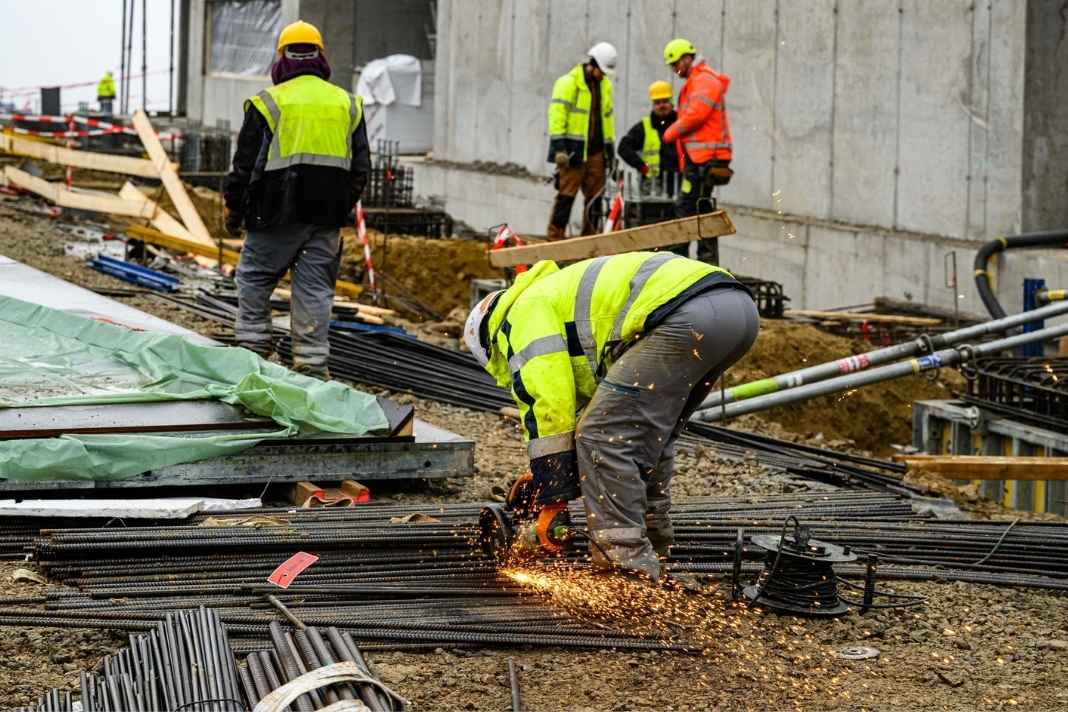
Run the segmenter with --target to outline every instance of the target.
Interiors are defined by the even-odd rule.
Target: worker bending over
[[[613,160],[614,134],[612,83],[609,77],[614,76],[617,57],[616,49],[610,43],[600,42],[590,49],[585,63],[578,64],[554,82],[548,113],[549,150],[547,160],[556,164],[555,180],[557,191],[547,231],[548,240],[563,239],[577,192],[581,189],[585,200],[582,235],[595,234],[602,211],[601,206],[606,172]]]
[[[662,186],[663,192],[673,195],[678,160],[674,143],[661,140],[665,130],[676,121],[677,115],[674,109],[671,84],[658,79],[649,86],[649,97],[653,105],[650,113],[632,126],[619,142],[619,157],[642,175],[643,179],[647,179]],[[648,185],[644,180],[642,186]]]
[[[294,370],[328,380],[328,329],[340,258],[339,228],[348,223],[348,216],[366,184],[370,170],[370,159],[361,99],[328,82],[331,72],[319,30],[300,20],[283,29],[277,47],[278,56],[271,70],[273,85],[247,100],[232,169],[225,183],[226,227],[231,234],[240,235],[242,225],[248,230],[236,273],[239,299],[235,335],[239,344],[266,356],[273,352],[270,296],[285,273],[290,270],[292,280],[291,323]]]
[[[687,420],[725,370],[749,350],[758,332],[758,311],[747,289],[721,268],[668,253],[636,252],[582,261],[561,269],[552,261],[541,261],[517,278],[511,288],[488,295],[471,312],[463,333],[468,348],[502,387],[510,387],[517,404],[527,444],[531,476],[513,487],[508,506],[533,518],[550,508],[559,510],[581,493],[587,514],[592,562],[598,568],[641,573],[656,581],[661,575],[659,556],[666,556],[674,537],[669,515],[675,442]]]

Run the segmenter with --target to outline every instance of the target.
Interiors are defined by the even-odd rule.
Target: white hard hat
[[[484,320],[488,318],[497,299],[504,290],[498,290],[484,297],[471,311],[466,321],[463,334],[464,342],[470,352],[484,368],[489,361],[489,345],[482,342],[481,335],[481,328]]]
[[[611,76],[615,75],[616,66],[618,55],[616,48],[612,44],[605,42],[599,42],[592,47],[587,53],[589,57],[595,60],[597,65],[606,75]]]

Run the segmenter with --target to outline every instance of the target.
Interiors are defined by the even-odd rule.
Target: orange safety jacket
[[[730,82],[730,76],[713,71],[704,59],[698,58],[693,65],[690,74],[680,92],[677,121],[665,130],[663,137],[664,142],[676,142],[680,173],[684,169],[686,155],[695,164],[704,164],[711,160],[731,161],[732,155],[732,145],[724,98]]]

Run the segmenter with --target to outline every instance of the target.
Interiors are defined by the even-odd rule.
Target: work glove
[[[650,167],[646,164],[643,163],[639,170],[640,174],[645,177],[649,176],[650,172]]]
[[[554,156],[554,160],[558,170],[562,170],[568,167],[570,160],[569,154],[559,150]]]
[[[241,237],[243,230],[243,216],[234,213],[227,208],[225,211],[225,228],[227,233],[235,237]]]

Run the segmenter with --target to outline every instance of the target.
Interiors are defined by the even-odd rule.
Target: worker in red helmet
[[[273,351],[270,296],[288,270],[292,278],[291,323],[294,370],[328,380],[328,330],[340,259],[340,227],[349,223],[349,214],[362,193],[370,172],[370,158],[361,98],[329,82],[331,71],[319,29],[300,20],[283,29],[277,47],[277,58],[271,69],[273,85],[247,100],[232,169],[225,182],[226,230],[235,236],[248,229],[236,273],[239,300],[235,331],[238,344],[268,357]]]

